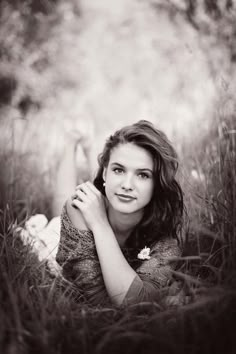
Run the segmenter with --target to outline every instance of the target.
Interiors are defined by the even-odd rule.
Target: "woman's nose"
[[[127,190],[133,190],[133,185],[132,176],[127,175],[125,176],[124,177],[122,183],[122,189]]]

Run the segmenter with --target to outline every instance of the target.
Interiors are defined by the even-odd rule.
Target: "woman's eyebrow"
[[[117,162],[114,162],[110,164],[113,165],[117,165],[121,167],[125,167],[123,165]]]
[[[153,173],[153,170],[152,170],[148,168],[141,168],[136,170],[141,171],[148,171],[152,173]]]
[[[148,172],[153,173],[153,170],[152,170],[148,168],[138,168],[137,171],[150,171]],[[118,167],[123,167],[124,169],[124,165],[121,164],[117,162],[115,162],[111,163],[112,167],[114,165],[120,166]]]

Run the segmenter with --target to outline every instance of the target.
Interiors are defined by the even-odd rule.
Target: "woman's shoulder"
[[[95,244],[93,234],[91,230],[89,230],[81,217],[81,213],[78,213],[78,218],[76,218],[76,222],[74,221],[75,215],[70,212],[72,206],[66,202],[63,207],[61,215],[61,220],[60,241],[56,258],[57,262],[61,265],[65,263],[68,259],[72,259],[87,255],[94,255]]]
[[[61,236],[60,241],[62,242],[70,240],[74,242],[77,242],[79,238],[80,239],[85,241],[89,243],[90,241],[93,242],[93,234],[92,232],[87,226],[80,211],[76,211],[76,215],[70,202],[70,201],[65,203],[62,209],[61,216],[61,227],[60,234]]]
[[[80,210],[74,206],[72,204],[72,200],[70,197],[66,202],[63,208],[62,213],[62,219],[65,218],[73,225],[76,229],[84,231],[90,231]]]

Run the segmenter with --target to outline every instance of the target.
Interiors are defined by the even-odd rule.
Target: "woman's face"
[[[107,198],[110,205],[115,211],[126,214],[139,213],[143,213],[144,208],[150,201],[152,197],[154,186],[154,165],[152,156],[148,151],[132,143],[126,143],[124,144],[120,144],[112,150],[107,168],[104,169],[103,173],[103,177],[106,183],[105,189]]]

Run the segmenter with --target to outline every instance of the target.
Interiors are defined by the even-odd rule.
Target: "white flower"
[[[145,248],[143,248],[140,252],[137,257],[142,260],[148,259],[152,258],[150,256],[150,248],[149,248],[145,246]]]
[[[25,227],[28,232],[32,237],[36,237],[37,234],[45,228],[48,223],[48,220],[44,214],[37,214],[33,216],[25,223]]]

